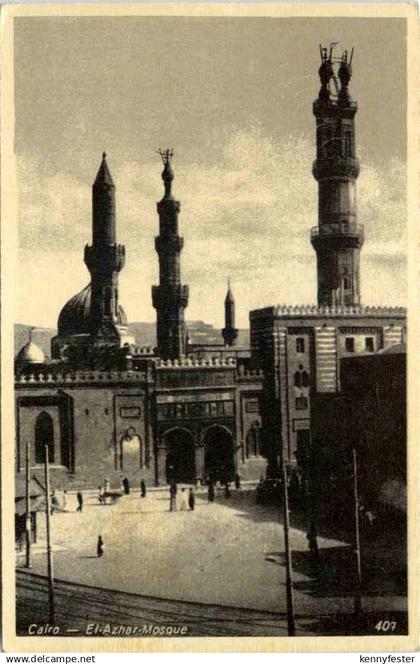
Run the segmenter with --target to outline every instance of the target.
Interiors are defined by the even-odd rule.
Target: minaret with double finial
[[[349,93],[349,84],[352,73],[351,64],[353,53],[348,57],[347,51],[339,58],[333,58],[333,49],[336,44],[332,44],[329,50],[321,47],[321,65],[319,71],[321,86],[319,94],[313,105],[313,112],[316,119],[317,143],[317,155],[313,167],[313,174],[318,183],[318,226],[311,230],[311,241],[317,255],[318,306],[343,306],[360,304],[360,251],[364,241],[363,230],[357,223],[356,194],[356,182],[359,172],[359,162],[356,156],[355,131],[355,117],[357,110],[357,103],[352,100]]]
[[[163,359],[175,359],[185,355],[186,337],[186,330],[184,316],[184,311],[188,304],[189,292],[188,285],[181,285],[180,255],[183,245],[183,238],[178,235],[178,215],[180,211],[180,204],[172,195],[172,183],[174,176],[172,166],[173,150],[158,150],[164,165],[162,175],[165,191],[162,200],[157,203],[157,209],[159,217],[159,234],[155,239],[155,247],[159,257],[159,286],[152,286],[152,299],[153,305],[157,312],[157,347],[159,356]]]
[[[102,153],[102,161],[92,188],[92,244],[85,247],[84,257],[85,263],[91,275],[90,318],[90,327],[92,336],[101,344],[101,339],[106,345],[110,340],[117,344],[120,337],[118,326],[126,324],[126,320],[118,301],[118,275],[124,266],[125,260],[125,247],[116,243],[116,221],[115,188],[106,160],[106,154]]]
[[[230,284],[230,279],[228,279],[228,288],[225,300],[225,326],[222,331],[222,335],[226,346],[233,346],[238,335],[238,330],[235,326],[235,303]]]

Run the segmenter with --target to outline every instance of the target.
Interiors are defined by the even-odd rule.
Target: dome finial
[[[102,154],[102,159],[105,160],[106,160],[106,155],[107,157],[105,150]]]

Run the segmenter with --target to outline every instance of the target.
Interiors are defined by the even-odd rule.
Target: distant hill
[[[202,321],[187,321],[187,327],[189,334],[191,343],[202,344],[209,344],[222,343],[221,331],[213,326]],[[156,323],[134,322],[129,325],[129,331],[131,335],[135,337],[137,344],[142,347],[154,347],[156,344]],[[36,327],[33,332],[32,337],[33,341],[42,349],[46,357],[50,357],[50,346],[51,338],[57,334],[56,330],[51,328],[44,328]],[[20,324],[15,324],[14,329],[14,341],[15,355],[29,339],[29,335],[30,325]],[[249,330],[244,330],[239,330],[237,341],[238,345],[249,345]]]

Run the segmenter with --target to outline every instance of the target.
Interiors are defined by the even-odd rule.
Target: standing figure
[[[105,504],[105,497],[104,490],[102,486],[99,486],[98,489],[98,499],[100,504]]]
[[[213,482],[209,482],[208,489],[208,500],[211,504],[214,501],[215,497],[215,491]]]
[[[59,511],[61,511],[60,508],[59,502],[55,492],[55,490],[53,490],[51,496],[51,516],[54,512]]]
[[[240,490],[241,488],[241,478],[239,474],[237,472],[235,475],[235,486],[236,490]]]
[[[104,552],[104,543],[102,538],[100,534],[98,537],[97,546],[97,557],[99,558],[103,556]]]
[[[185,490],[184,486],[181,490],[180,499],[179,509],[182,511],[183,511],[187,510],[188,504],[187,499],[187,495],[185,491]]]
[[[122,482],[123,486],[123,490],[126,496],[130,494],[130,487],[128,478],[125,476],[124,475]]]
[[[62,505],[63,511],[66,511],[67,503],[67,490],[64,490],[63,495],[62,501]]]
[[[104,478],[104,492],[105,494],[110,492],[110,480],[106,478],[105,480]]]
[[[82,512],[83,510],[83,496],[81,492],[79,490],[77,493],[77,498],[78,506],[76,511]]]
[[[314,524],[311,524],[310,529],[306,536],[308,541],[309,550],[315,561],[318,561],[319,557],[319,552],[317,538],[317,532]]]
[[[226,483],[225,485],[225,489],[224,494],[225,498],[229,498],[231,497],[231,493],[229,483]]]
[[[121,493],[125,493],[124,478],[124,476],[122,475],[120,475],[120,489]]]
[[[188,501],[189,507],[191,511],[194,511],[195,505],[195,498],[194,489],[190,487]]]
[[[146,485],[144,479],[142,479],[140,485],[140,487],[141,497],[144,498],[146,497]]]
[[[170,487],[170,511],[176,511],[176,501],[177,487],[175,483],[172,483]]]

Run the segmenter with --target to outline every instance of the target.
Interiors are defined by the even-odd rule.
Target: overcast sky
[[[175,148],[173,192],[181,200],[180,232],[186,238],[181,262],[183,283],[190,284],[190,302],[185,317],[222,326],[227,275],[231,277],[239,326],[248,327],[248,310],[277,303],[308,303],[316,301],[316,261],[309,239],[310,228],[317,224],[317,185],[310,172],[315,149],[312,103],[318,93],[319,43],[341,42],[338,49],[355,47],[351,93],[359,105],[356,137],[362,172],[358,180],[358,219],[365,227],[365,244],[362,251],[362,299],[365,304],[406,304],[405,239],[406,229],[405,178],[406,125],[405,20],[397,19],[218,18],[17,18],[15,36],[16,144],[19,196],[19,265],[17,322],[55,327],[61,306],[90,281],[83,259],[83,246],[91,240],[91,187],[104,149],[117,190],[117,240],[126,246],[127,264],[120,276],[120,299],[131,321],[155,321],[149,290],[158,281],[158,261],[153,239],[159,230],[155,202],[162,197],[161,164],[156,148],[169,146]]]

